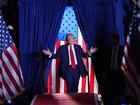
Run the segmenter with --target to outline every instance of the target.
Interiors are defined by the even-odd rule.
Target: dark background
[[[18,7],[18,2],[17,1],[19,0],[0,0],[0,10],[1,10],[5,21],[7,25],[7,26],[12,25],[13,26],[13,30],[10,30],[9,28],[9,32],[10,32],[13,39],[18,49],[19,49],[19,22]]]

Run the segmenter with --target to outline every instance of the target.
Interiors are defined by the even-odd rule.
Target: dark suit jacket
[[[64,46],[60,46],[56,54],[52,54],[51,59],[60,58],[60,63],[58,72],[61,77],[65,79],[65,75],[66,71],[69,67],[69,62],[68,49],[68,45],[62,45]],[[87,55],[82,49],[80,45],[78,45],[74,44],[75,51],[77,60],[77,65],[79,72],[82,77],[85,77],[87,74],[87,72],[83,62],[82,57],[86,57]]]

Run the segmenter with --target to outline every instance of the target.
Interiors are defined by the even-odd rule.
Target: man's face
[[[67,38],[67,43],[71,45],[74,44],[74,36],[72,35],[68,35]]]

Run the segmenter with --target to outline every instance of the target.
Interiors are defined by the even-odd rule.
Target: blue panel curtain
[[[117,31],[120,36],[120,45],[123,46],[124,46],[127,33],[128,33],[128,27],[130,23],[132,16],[132,0],[117,0],[115,7],[116,11],[116,17],[115,15],[116,19],[116,27]]]
[[[114,21],[115,22],[113,15],[113,11],[114,12],[112,8],[113,8],[113,1],[111,0],[73,0],[73,4],[75,13],[77,18],[78,23],[81,30],[83,36],[85,40],[88,45],[88,47],[93,46],[94,46],[98,43],[103,43],[107,45],[111,45],[112,43],[111,39],[111,35],[115,29]]]
[[[45,69],[42,67],[45,61],[43,60],[42,59],[42,49],[48,48],[52,51],[54,48],[56,39],[60,26],[60,25],[65,8],[67,4],[67,0],[19,0],[19,7],[20,27],[20,55],[21,65],[25,81],[26,90],[25,90],[30,96],[34,96],[36,94],[42,93],[42,77],[40,76],[43,76],[42,73],[43,70],[47,70],[43,72],[44,76],[48,76],[49,71],[49,67],[50,61],[46,61],[46,63],[45,63],[47,68]],[[47,77],[43,77],[46,78],[47,80]]]
[[[95,6],[94,0],[72,0],[72,3],[74,10],[78,23],[79,26],[82,33],[84,39],[86,43],[87,47],[89,47],[94,44],[95,44],[96,40],[95,29],[96,31],[95,26],[95,18],[94,13],[95,15],[95,11],[94,4]]]
[[[111,53],[112,39],[111,37],[114,32],[115,34],[115,28],[116,28],[115,24],[114,9],[114,0],[73,0],[73,4],[76,17],[83,36],[89,48],[92,46],[96,46],[99,48],[95,57],[93,55],[93,59],[95,70],[95,72],[100,90],[104,100],[107,100],[103,97],[105,96],[110,98],[110,92],[108,96],[107,96],[104,91],[106,91],[108,92],[106,86],[105,88],[104,84],[108,85],[107,83],[103,83],[105,82],[102,78],[103,73],[109,71],[110,59]],[[108,105],[112,105],[110,104],[105,104]]]
[[[131,5],[132,7],[130,0],[72,0],[72,2],[77,20],[83,36],[88,47],[89,48],[92,46],[97,46],[98,50],[96,54],[92,56],[92,60],[94,65],[96,75],[99,87],[104,101],[106,105],[112,105],[111,101],[114,94],[118,95],[122,94],[120,83],[118,85],[116,81],[122,82],[123,78],[122,80],[121,74],[118,69],[117,74],[119,74],[119,75],[117,80],[112,76],[112,72],[110,68],[112,52],[112,48],[113,44],[112,36],[119,33],[120,40],[119,44],[120,46],[124,46],[125,40],[125,28],[127,31],[127,25],[123,23],[125,23],[129,24],[128,18],[128,14],[132,13],[131,12]],[[119,62],[121,62],[121,58],[123,50],[122,51],[122,47],[119,51]],[[120,89],[114,89],[117,88],[112,86],[117,84],[119,88]],[[116,84],[112,84],[115,82]],[[114,81],[114,82],[111,81],[115,80]]]
[[[89,46],[101,45],[108,46],[112,46],[112,35],[118,33],[120,37],[120,45],[123,46],[124,46],[127,27],[129,23],[132,12],[132,5],[131,0],[72,0],[72,2],[76,16],[77,20],[83,36],[86,42]]]

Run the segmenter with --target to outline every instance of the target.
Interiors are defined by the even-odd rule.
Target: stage
[[[31,103],[31,105],[99,105],[98,97],[97,94],[92,93],[88,94],[90,93],[75,93],[71,94],[51,94],[37,95],[34,97]]]

